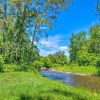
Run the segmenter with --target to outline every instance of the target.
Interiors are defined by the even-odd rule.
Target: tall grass
[[[33,74],[35,73],[23,72],[12,72],[8,73],[0,73],[0,100],[100,100],[100,94],[94,92],[93,94],[91,91],[80,88],[75,87],[67,85],[63,83],[55,81],[50,80],[46,78],[42,78],[41,76],[37,75]]]

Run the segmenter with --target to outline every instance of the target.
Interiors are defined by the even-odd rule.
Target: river
[[[47,77],[54,80],[58,80],[62,82],[67,83],[67,84],[79,87],[82,87],[87,88],[93,91],[100,91],[100,77],[98,76],[91,76],[81,75],[69,73],[64,72],[52,71],[41,71],[41,75],[44,77]]]

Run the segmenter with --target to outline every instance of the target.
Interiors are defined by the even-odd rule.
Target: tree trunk
[[[28,60],[28,64],[30,64],[32,53],[33,48],[34,44],[35,37],[36,35],[36,31],[37,25],[35,25],[34,28],[34,33],[32,39],[31,45],[32,45],[30,49]]]

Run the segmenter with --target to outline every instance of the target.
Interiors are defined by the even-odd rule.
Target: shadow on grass
[[[55,100],[53,99],[49,96],[47,95],[43,96],[41,95],[42,93],[38,96],[33,96],[33,97],[26,95],[22,95],[20,96],[20,100]]]
[[[34,96],[22,95],[20,96],[20,100],[57,100],[57,97],[58,95],[63,96],[67,98],[68,97],[72,97],[73,99],[74,100],[88,100],[88,98],[86,97],[81,96],[75,93],[70,92],[65,90],[53,89],[54,90],[45,91],[41,91],[40,95],[36,96],[38,95]],[[52,94],[56,96],[54,98],[52,95]],[[48,95],[49,92],[51,95]],[[60,97],[59,100],[62,100]]]
[[[20,100],[33,100],[33,97],[26,95],[21,95],[20,98]]]
[[[82,97],[79,95],[78,94],[67,91],[55,89],[54,88],[53,92],[58,94],[63,95],[67,97],[68,96],[72,96],[73,100],[87,100],[87,98],[83,97]]]

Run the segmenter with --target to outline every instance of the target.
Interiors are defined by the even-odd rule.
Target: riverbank
[[[45,78],[42,77],[33,73],[25,72],[12,72],[8,73],[0,73],[0,100],[100,100],[100,94],[95,92],[90,92],[92,91],[83,88],[73,87],[75,86],[70,86],[61,82],[55,81]]]
[[[65,66],[61,67],[57,67],[53,69],[57,71],[67,72],[80,75],[93,76],[99,76],[100,74],[100,68],[99,67],[87,66]]]
[[[52,71],[64,73],[75,75],[88,76],[96,76],[98,75],[90,74],[86,74],[85,72],[85,74],[74,72],[61,71],[61,70],[49,69],[49,71]]]

